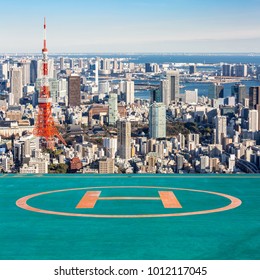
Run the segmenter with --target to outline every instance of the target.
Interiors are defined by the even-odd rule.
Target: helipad
[[[225,194],[207,191],[180,188],[158,187],[136,186],[137,187],[124,186],[100,187],[75,188],[71,189],[64,189],[34,194],[23,197],[17,200],[16,205],[23,209],[39,213],[57,215],[75,217],[110,218],[148,218],[171,217],[195,215],[208,214],[230,210],[239,207],[242,203],[240,199]],[[49,201],[46,195],[68,192],[82,191],[84,190],[88,190],[76,206],[75,209],[93,209],[98,201],[107,200],[131,200],[133,201],[137,200],[142,201],[140,200],[160,201],[165,209],[178,209],[183,208],[179,201],[171,190],[207,194],[223,197],[229,200],[229,202],[226,206],[217,208],[194,211],[173,212],[169,213],[138,214],[138,209],[136,214],[121,214],[124,209],[118,209],[119,214],[106,214],[84,213],[54,211],[33,207],[28,204],[29,200],[36,197],[44,196],[43,200]],[[159,197],[153,197],[139,196],[137,197],[122,196],[106,197],[100,197],[101,191],[90,191],[94,189],[117,190],[137,190],[158,189]],[[199,208],[203,196],[198,198],[194,204]],[[109,212],[109,207],[103,206],[105,212]],[[61,196],[59,200],[64,201],[64,196]],[[188,208],[188,201],[185,208]],[[151,204],[148,209],[154,206]],[[166,189],[167,191],[162,191]]]
[[[0,258],[5,259],[260,259],[260,213],[259,209],[260,195],[260,175],[234,175],[121,175],[67,175],[53,176],[49,175],[39,176],[4,175],[0,177],[1,213],[0,236],[1,243]]]

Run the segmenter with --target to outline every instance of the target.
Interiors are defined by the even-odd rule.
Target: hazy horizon
[[[1,38],[0,53],[40,53],[42,48],[43,26],[43,17],[47,17],[47,32],[48,48],[50,53],[193,53],[255,53],[260,52],[260,18],[258,14],[260,7],[260,2],[256,0],[241,1],[229,0],[210,1],[198,0],[163,0],[159,2],[155,0],[134,0],[130,1],[112,0],[99,0],[93,1],[87,0],[65,1],[58,0],[54,1],[48,0],[37,2],[30,0],[21,1],[17,0],[1,1],[2,14],[0,19],[1,31]]]
[[[56,55],[81,55],[79,54],[86,55],[159,55],[157,56],[164,55],[178,55],[182,56],[199,55],[204,56],[202,55],[213,56],[217,55],[230,56],[228,55],[237,56],[243,55],[252,56],[259,56],[260,52],[200,52],[148,52],[57,52],[51,53],[49,53],[49,56]],[[15,55],[13,56],[22,55],[40,55],[41,57],[42,53],[40,52],[12,52],[14,53],[8,52],[0,52],[0,55]]]

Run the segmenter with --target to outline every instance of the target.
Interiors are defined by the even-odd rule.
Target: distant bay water
[[[240,63],[255,64],[260,65],[260,55],[237,55],[233,54],[227,55],[216,54],[212,55],[208,54],[202,55],[179,55],[181,54],[176,55],[142,55],[130,56],[129,61],[137,63],[146,63],[146,62],[162,64],[163,63],[194,63],[213,64],[222,63],[220,62],[227,63],[232,63],[230,64]]]
[[[185,90],[193,90],[198,89],[198,92],[199,96],[208,96],[208,92],[210,83],[199,83],[193,82],[191,83],[185,83],[181,84],[180,93],[183,94],[185,93]],[[136,90],[135,93],[135,98],[138,99],[145,99],[149,100],[150,98],[150,90]],[[231,95],[231,87],[236,83],[225,83],[223,84],[224,88],[224,93],[225,97],[227,97]],[[247,89],[249,92],[249,88],[253,86],[260,86],[260,81],[241,81],[241,83],[246,85]]]
[[[165,63],[194,63],[215,64],[223,62],[224,63],[229,63],[233,64],[238,63],[243,63],[260,65],[260,53],[258,54],[207,54],[156,54],[120,54],[115,54],[56,54],[51,57],[58,57],[62,56],[66,57],[79,58],[79,57],[84,58],[98,57],[115,58],[125,58],[127,61],[137,63],[156,63],[160,64]]]

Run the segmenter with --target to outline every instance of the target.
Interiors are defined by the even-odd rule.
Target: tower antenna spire
[[[46,147],[53,150],[55,147],[55,136],[66,146],[66,142],[60,134],[56,126],[55,125],[54,120],[52,116],[52,100],[50,92],[49,81],[49,72],[48,57],[48,53],[46,41],[46,19],[44,16],[44,39],[42,53],[42,71],[41,86],[39,94],[38,103],[38,110],[37,121],[35,122],[35,126],[33,132],[34,135],[42,138]]]
[[[44,40],[43,44],[44,42],[43,46],[43,50],[41,51],[45,52],[48,52],[47,47],[46,30],[47,31],[46,21],[46,17],[44,17]]]

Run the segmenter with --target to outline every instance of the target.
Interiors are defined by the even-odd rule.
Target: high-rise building
[[[171,101],[169,90],[169,81],[167,80],[162,80],[160,83],[160,90],[159,88],[160,93],[160,97],[157,99],[161,100],[162,104],[163,102],[166,107],[168,107],[170,105]],[[157,100],[152,100],[155,101]]]
[[[184,160],[184,156],[180,154],[177,154],[176,157],[176,171],[179,172],[182,168],[183,170]]]
[[[213,83],[209,85],[209,92],[208,96],[211,100],[212,99],[224,98],[224,86],[221,85],[216,83]]]
[[[178,148],[179,150],[183,150],[185,147],[185,136],[183,134],[179,133],[177,138],[178,140]]]
[[[248,68],[246,64],[237,64],[233,66],[232,69],[232,75],[238,77],[246,77],[248,73],[247,72]]]
[[[260,74],[260,65],[258,65],[256,69],[256,72],[257,78]]]
[[[95,65],[95,85],[98,86],[99,82],[99,75],[98,77],[99,73],[99,60],[96,60]]]
[[[248,130],[251,132],[254,132],[258,131],[258,111],[256,110],[249,110],[249,126]]]
[[[256,106],[260,104],[260,87],[250,87],[249,90],[249,109],[256,109]]]
[[[148,166],[147,171],[149,173],[156,173],[156,164],[158,156],[157,153],[151,152],[147,154],[146,161],[148,162]]]
[[[103,138],[103,146],[105,150],[105,155],[109,158],[115,158],[115,155],[117,151],[117,138],[112,138],[108,137],[110,138]]]
[[[119,68],[118,66],[119,73],[123,72],[124,66],[123,62],[121,60],[119,63]]]
[[[223,138],[227,136],[227,117],[225,116],[216,116],[215,119],[216,135],[216,144],[222,144],[222,142]]]
[[[30,83],[35,83],[37,78],[37,77],[38,61],[36,60],[31,60],[30,67]]]
[[[8,78],[8,71],[9,65],[6,63],[0,63],[0,81],[7,80]]]
[[[84,66],[84,63],[82,58],[79,58],[78,61],[78,66],[81,70]]]
[[[99,67],[100,65],[99,70],[104,70],[105,68],[105,63],[103,58],[99,59]]]
[[[60,57],[60,70],[64,70],[64,57]]]
[[[236,101],[236,103],[243,103],[243,99],[247,97],[247,93],[246,86],[242,84],[236,83],[238,84],[236,84],[232,86],[231,87],[231,96],[234,96]]]
[[[230,96],[225,98],[224,99],[224,105],[235,107],[236,103],[235,97],[234,96]]]
[[[219,158],[215,157],[214,158],[210,158],[210,172],[215,172],[219,171]]]
[[[242,103],[245,108],[249,108],[249,98],[244,98],[243,103]]]
[[[73,69],[74,67],[74,59],[72,58],[69,59],[70,69]]]
[[[133,104],[134,102],[134,82],[132,81],[126,81],[125,84],[125,88],[126,104]]]
[[[150,138],[165,138],[166,136],[166,106],[162,103],[158,103],[154,102],[150,107],[149,112],[149,134]]]
[[[99,161],[99,173],[102,174],[113,174],[114,172],[114,159],[110,158],[104,158]]]
[[[14,104],[19,104],[20,102],[20,98],[22,98],[23,94],[22,77],[22,68],[14,68],[16,67],[12,68],[10,72],[11,80],[11,91],[13,95],[13,100]]]
[[[118,145],[117,143],[118,154],[120,157],[120,158],[128,160],[131,158],[131,122],[124,120],[122,120],[117,122],[118,134]]]
[[[135,64],[132,62],[131,61],[128,65],[128,67],[131,73],[132,72],[133,72],[135,68]]]
[[[59,81],[56,79],[52,79],[54,78],[50,79],[49,78],[49,83],[51,96],[52,100],[53,103],[57,103],[58,101],[58,97],[59,85]]]
[[[154,146],[154,151],[158,156],[160,158],[164,158],[164,152],[165,150],[164,143],[160,142],[161,143],[156,143]],[[147,143],[145,143],[146,145],[147,148]],[[147,154],[147,150],[146,153],[144,154]]]
[[[116,74],[118,67],[117,59],[114,59],[113,64],[113,70]]]
[[[168,86],[169,90],[168,94],[169,94],[171,102],[172,101],[179,101],[179,71],[175,70],[177,71],[168,71],[166,77],[166,78],[168,81]]]
[[[216,98],[224,98],[224,86],[220,84],[217,84],[216,87]]]
[[[179,101],[179,72],[177,71],[168,71],[166,74],[166,80],[162,80],[160,84],[160,89],[162,97],[162,102],[168,107],[171,102],[174,101]]]
[[[107,58],[104,58],[104,59],[99,62],[101,62],[100,67],[101,70],[110,70],[110,68],[111,60]]]
[[[209,169],[209,157],[207,156],[200,156],[200,172],[202,173],[206,172],[207,169]]]
[[[162,93],[160,89],[154,89],[152,90],[151,91],[151,103],[156,102],[161,103],[163,102],[162,97]]]
[[[55,78],[54,73],[55,72],[54,69],[54,59],[49,59],[48,64],[49,74],[49,78]]]
[[[159,73],[160,72],[160,68],[158,64],[154,63],[152,69],[154,73]]]
[[[81,102],[80,89],[80,76],[79,76],[75,74],[71,74],[68,78],[68,105],[73,107],[76,106],[80,106]]]
[[[109,81],[100,81],[98,86],[99,92],[99,94],[104,94],[102,95],[106,94],[105,95],[109,94],[110,88]]]
[[[152,72],[152,68],[151,63],[145,63],[145,72],[147,73]]]
[[[187,141],[193,141],[197,147],[198,144],[199,146],[200,135],[198,134],[188,134],[187,137]]]
[[[196,89],[193,91],[189,90],[185,90],[185,103],[190,104],[197,104],[198,102],[198,89]]]
[[[258,113],[258,129],[260,132],[260,104],[257,104],[256,107],[256,109]]]
[[[223,64],[222,67],[222,75],[225,76],[231,76],[231,65],[229,64]]]
[[[28,60],[23,60],[17,64],[21,67],[22,71],[22,85],[24,86],[30,84],[30,66],[31,62]]]
[[[117,92],[119,97],[121,101],[125,101],[126,97],[125,96],[125,81],[120,81],[118,84],[118,88]]]
[[[235,170],[236,162],[236,158],[234,154],[232,154],[229,156],[228,163],[228,169],[232,172],[236,171]]]
[[[108,100],[109,106],[109,125],[115,125],[117,121],[118,117],[118,95],[115,93],[110,93],[109,98],[109,102]]]
[[[195,63],[194,65],[190,65],[189,68],[189,74],[191,75],[196,73],[197,72],[196,65]]]
[[[58,93],[58,97],[64,101],[66,101],[66,100],[68,96],[68,83],[66,79],[64,78],[60,79],[59,78]]]

